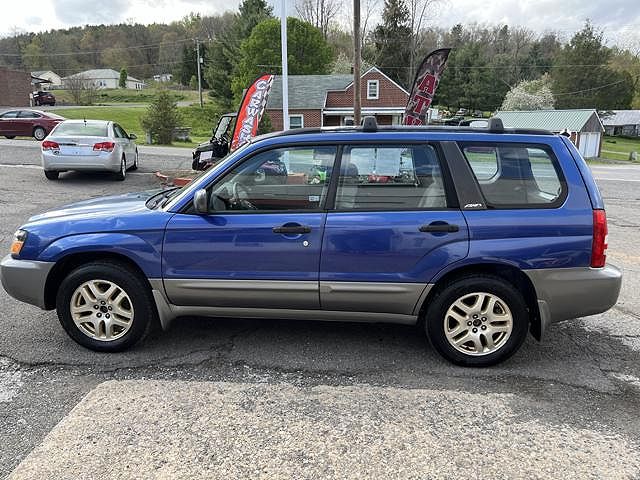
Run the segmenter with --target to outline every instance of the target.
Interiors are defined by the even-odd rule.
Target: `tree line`
[[[603,41],[603,33],[588,22],[566,42],[553,32],[539,34],[523,27],[473,25],[458,25],[445,29],[434,24],[432,13],[440,7],[441,0],[386,0],[379,7],[376,0],[365,0],[363,4],[362,37],[364,66],[376,65],[394,80],[409,90],[421,59],[432,49],[451,46],[452,51],[435,100],[441,106],[493,112],[499,108],[597,108],[602,110],[640,107],[640,45],[610,46]],[[209,16],[191,14],[171,24],[129,24],[86,26],[38,33],[15,32],[13,36],[0,39],[0,65],[31,70],[52,70],[64,76],[93,68],[125,69],[131,76],[148,79],[157,73],[172,73],[180,84],[193,87],[197,77],[196,43],[198,39],[203,60],[203,82],[214,102],[222,109],[232,109],[250,81],[261,72],[280,73],[280,24],[265,0],[243,0],[238,11]],[[288,18],[289,74],[351,73],[353,33],[347,23],[340,20],[340,14],[349,16],[348,5],[339,0],[297,0],[297,18]],[[372,18],[381,18],[377,25],[372,24]]]

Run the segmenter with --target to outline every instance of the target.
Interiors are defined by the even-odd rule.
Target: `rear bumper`
[[[115,152],[97,155],[73,155],[54,154],[50,152],[42,152],[42,165],[45,170],[59,171],[66,170],[91,171],[105,171],[116,172],[120,171],[121,163],[120,156]]]
[[[608,264],[603,268],[592,268],[588,267],[553,269],[540,269],[523,271],[531,281],[537,293],[538,305],[540,312],[542,333],[549,324],[564,320],[592,315],[604,312],[614,306],[617,301],[621,286],[622,274],[620,270],[614,266]]]
[[[39,307],[45,310],[45,301],[44,297],[46,280],[55,263],[49,262],[22,260],[15,259],[8,255],[0,262],[0,277],[2,285],[8,294],[16,299]]]

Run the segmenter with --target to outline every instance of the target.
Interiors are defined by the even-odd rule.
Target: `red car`
[[[39,141],[43,140],[56,125],[65,120],[65,118],[52,113],[35,110],[11,110],[0,113],[0,135],[5,137],[11,139],[17,136],[32,136]]]

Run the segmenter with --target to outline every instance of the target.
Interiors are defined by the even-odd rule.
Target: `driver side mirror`
[[[208,201],[208,197],[206,189],[200,189],[195,192],[193,199],[193,203],[196,213],[201,214],[209,214]]]

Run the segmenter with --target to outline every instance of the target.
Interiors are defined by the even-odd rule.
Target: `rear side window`
[[[394,210],[417,209],[438,209],[447,207],[447,202],[441,169],[436,150],[430,145],[383,145],[377,146],[360,145],[356,146],[345,146],[342,157],[341,169],[336,198],[336,210]]]
[[[38,113],[30,111],[21,111],[18,117],[21,118],[39,118],[42,116],[38,114]]]
[[[500,208],[556,207],[561,204],[566,196],[566,185],[553,152],[547,146],[508,143],[500,144],[479,143],[475,144],[462,144],[461,149],[475,176],[488,206]]]

